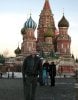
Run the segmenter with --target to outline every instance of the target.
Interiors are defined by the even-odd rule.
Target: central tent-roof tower
[[[44,51],[44,52],[52,51],[55,48],[53,47],[53,39],[52,39],[53,37],[50,37],[50,36],[54,36],[55,33],[55,30],[56,28],[55,28],[54,18],[53,18],[53,14],[51,10],[50,4],[49,4],[49,0],[45,0],[45,2],[42,10],[40,14],[39,23],[38,23],[38,38],[37,38],[37,49],[39,53],[39,51]],[[47,47],[48,47],[48,43],[47,43],[47,45],[44,43],[47,37],[49,37],[50,38],[50,42],[49,42],[52,45],[49,47],[49,50],[47,50]],[[48,34],[47,34],[47,37],[45,38],[45,34],[46,34],[46,32],[48,31],[48,28],[50,30],[50,34],[52,34],[52,35],[48,36]],[[45,49],[44,49],[45,46]],[[48,41],[47,42],[48,42]]]

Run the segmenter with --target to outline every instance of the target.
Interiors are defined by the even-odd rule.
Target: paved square
[[[45,86],[39,86],[39,85],[37,86],[36,95],[36,100],[78,100],[74,97],[76,96],[75,83],[75,79],[70,78],[68,79],[64,78],[66,79],[63,78],[61,79],[56,79],[56,85],[55,87]],[[24,100],[23,90],[23,86],[22,79],[0,79],[0,100]]]

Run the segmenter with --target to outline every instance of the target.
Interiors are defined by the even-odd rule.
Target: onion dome
[[[62,18],[59,22],[58,25],[58,27],[69,27],[69,23],[65,17],[64,14]]]
[[[25,28],[22,28],[21,30],[21,34],[25,34]]]
[[[15,51],[16,56],[17,55],[21,53],[21,49],[19,47],[19,45]]]
[[[30,16],[28,20],[25,22],[24,27],[25,28],[31,28],[36,29],[37,25],[34,21],[31,16]]]

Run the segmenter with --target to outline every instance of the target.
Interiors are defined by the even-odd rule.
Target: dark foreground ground
[[[36,100],[78,100],[76,97],[78,90],[75,89],[75,81],[76,83],[75,79],[71,78],[58,78],[60,79],[56,79],[56,85],[55,87],[45,86],[39,86],[39,85],[37,86],[36,95]],[[23,86],[22,79],[0,79],[0,100],[24,100],[23,90]]]

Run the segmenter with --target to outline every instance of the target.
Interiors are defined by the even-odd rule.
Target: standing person
[[[22,71],[23,77],[24,91],[25,100],[35,100],[35,95],[37,83],[38,70],[39,71],[42,65],[42,62],[38,56],[34,53],[32,53],[32,54],[28,56],[24,59]]]
[[[48,85],[48,81],[49,71],[49,62],[46,60],[43,65],[43,83],[44,85]]]
[[[43,75],[42,69],[42,65],[41,64],[40,69],[38,74],[39,76],[38,81],[40,86],[43,86],[43,79],[42,75]],[[43,62],[43,58],[40,58],[42,62]]]
[[[43,81],[43,85],[46,85],[47,75],[47,73],[46,66],[43,66],[42,71],[42,75]]]
[[[55,82],[56,70],[56,66],[54,62],[51,62],[49,71],[51,82],[51,86],[55,86]]]

